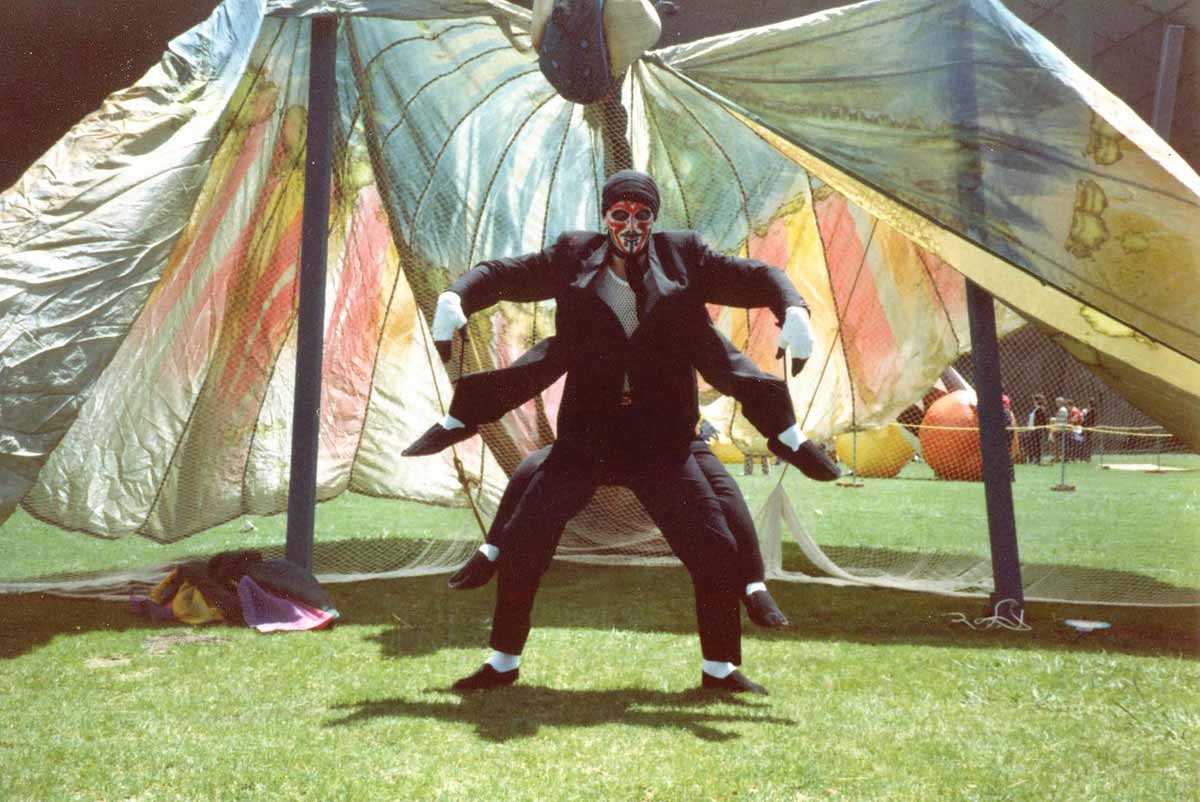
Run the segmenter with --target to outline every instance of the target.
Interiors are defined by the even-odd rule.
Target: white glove
[[[435,341],[451,341],[455,332],[467,324],[467,318],[462,309],[461,297],[456,293],[447,291],[439,294],[432,324],[432,336]]]
[[[792,359],[808,359],[811,355],[813,344],[812,333],[807,310],[799,306],[792,306],[787,309],[780,336],[779,349],[790,348]]]

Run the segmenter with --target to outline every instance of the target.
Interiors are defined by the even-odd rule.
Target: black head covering
[[[660,199],[658,189],[654,180],[647,174],[632,170],[622,170],[612,175],[605,183],[602,193],[602,215],[613,205],[622,200],[631,200],[643,203],[650,207],[656,217],[659,211]]]

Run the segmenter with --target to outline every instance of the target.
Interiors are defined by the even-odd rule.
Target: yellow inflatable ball
[[[900,426],[892,422],[884,426],[855,433],[839,434],[835,439],[836,454],[839,461],[855,470],[857,476],[871,478],[893,478],[912,458],[915,451],[903,434]]]
[[[744,461],[744,454],[737,446],[730,442],[726,441],[721,441],[714,439],[709,444],[714,455],[724,464],[734,464],[741,465]]]
[[[973,390],[959,390],[941,397],[928,408],[922,422],[919,437],[923,459],[940,479],[982,481],[982,466],[976,409],[977,399]]]

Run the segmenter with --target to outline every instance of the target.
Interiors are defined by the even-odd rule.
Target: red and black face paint
[[[604,222],[613,245],[621,255],[628,257],[640,254],[647,245],[655,218],[654,211],[647,205],[636,201],[622,200],[610,205],[604,216]]]

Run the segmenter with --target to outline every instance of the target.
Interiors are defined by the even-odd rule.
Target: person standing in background
[[[1083,459],[1090,462],[1093,454],[1094,444],[1094,431],[1097,421],[1097,401],[1093,398],[1089,398],[1085,407],[1082,411],[1083,447]]]
[[[1049,436],[1051,448],[1051,462],[1060,460],[1065,461],[1066,457],[1066,441],[1067,443],[1069,409],[1067,399],[1059,395],[1055,400],[1055,410],[1050,420],[1051,427]]]
[[[1066,450],[1068,461],[1080,461],[1083,457],[1083,413],[1075,403],[1073,399],[1068,399],[1068,424],[1070,428],[1068,435]]]
[[[1031,430],[1026,433],[1025,442],[1026,462],[1036,465],[1040,465],[1042,461],[1043,444],[1046,438],[1045,429],[1049,422],[1049,416],[1045,397],[1039,393],[1033,396],[1033,407],[1027,418],[1026,425]]]

